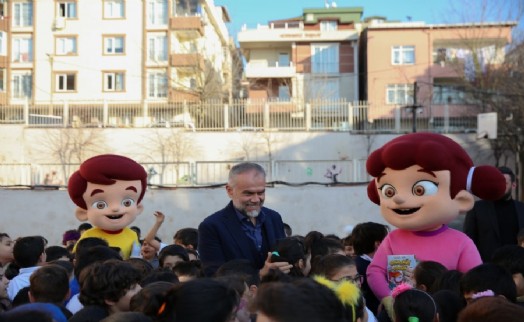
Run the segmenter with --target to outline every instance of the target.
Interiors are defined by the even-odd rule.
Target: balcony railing
[[[229,104],[214,101],[206,102],[130,102],[115,101],[65,102],[55,102],[51,105],[42,104],[0,105],[0,124],[19,124],[29,127],[87,127],[110,128],[179,127],[194,131],[343,131],[357,133],[403,133],[410,132],[412,128],[412,114],[405,107],[394,105],[379,105],[366,102],[350,102],[343,100],[314,100],[306,102],[298,100],[278,100],[272,99],[258,100],[236,100]],[[480,108],[473,105],[435,105],[423,107],[422,112],[416,116],[416,128],[420,130],[446,133],[473,132],[477,127],[477,114],[481,113]]]
[[[246,64],[245,74],[247,78],[288,78],[296,76],[296,68],[291,63],[286,66],[281,66],[277,63],[275,63],[274,66],[269,66],[266,64]]]

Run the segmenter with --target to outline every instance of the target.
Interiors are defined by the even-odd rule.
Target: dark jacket
[[[207,217],[198,227],[198,250],[201,262],[206,276],[212,276],[221,265],[226,262],[235,259],[246,259],[253,263],[255,268],[260,269],[264,266],[268,251],[276,244],[277,240],[281,239],[285,237],[283,222],[280,214],[270,209],[263,207],[260,211],[264,213],[265,220],[262,226],[263,243],[262,250],[258,251],[252,240],[247,237],[241,226],[231,201],[225,208]]]

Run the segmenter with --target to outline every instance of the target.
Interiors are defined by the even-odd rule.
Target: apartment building
[[[14,0],[1,0],[0,5],[0,104],[17,104],[28,102],[32,105],[46,105],[61,102],[112,100],[140,103],[194,101],[213,98],[227,99],[233,96],[231,64],[232,56],[237,54],[226,27],[229,17],[226,8],[215,5],[213,0]]]
[[[416,112],[415,117],[437,123],[445,116],[459,116],[470,115],[475,118],[480,111],[475,104],[468,104],[467,92],[464,86],[465,80],[473,84],[487,70],[499,66],[504,60],[506,47],[511,41],[511,33],[517,22],[478,23],[468,24],[427,24],[423,22],[388,22],[382,17],[374,17],[366,20],[364,29],[361,35],[361,96],[371,104],[367,114],[372,122],[382,118],[409,117]],[[385,106],[390,109],[373,110],[373,106]],[[415,104],[419,107],[414,110],[408,107]]]
[[[325,8],[304,9],[300,17],[268,22],[268,25],[260,25],[253,29],[244,28],[238,34],[238,42],[246,60],[245,71],[249,98],[255,100],[280,101],[306,101],[324,99],[343,99],[354,101],[359,99],[358,66],[358,40],[360,32],[358,28],[363,9],[359,7],[347,8],[329,7]]]

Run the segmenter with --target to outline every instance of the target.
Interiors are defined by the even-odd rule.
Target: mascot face
[[[126,181],[124,180],[118,180],[113,184],[109,185],[95,184],[88,181],[86,190],[83,195],[87,208],[79,220],[87,220],[95,226],[108,231],[117,231],[123,229],[135,220],[138,215],[142,212],[143,206],[138,201],[142,189],[141,180]]]
[[[376,178],[375,184],[377,188],[380,201],[381,212],[385,220],[392,225],[402,229],[414,231],[429,231],[439,229],[443,224],[452,221],[462,211],[466,211],[472,206],[473,198],[467,191],[461,191],[453,200],[450,196],[450,171],[446,170],[438,171],[428,171],[418,165],[414,165],[402,170],[384,169],[382,175]]]

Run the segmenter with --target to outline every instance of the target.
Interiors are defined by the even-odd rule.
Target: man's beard
[[[258,217],[258,216],[260,212],[259,210],[254,210],[250,211],[244,211],[245,215],[246,215],[251,218],[255,218]]]

